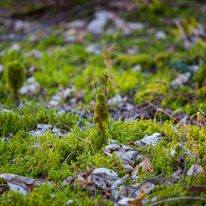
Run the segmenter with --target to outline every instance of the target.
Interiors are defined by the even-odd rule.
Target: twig
[[[158,110],[163,112],[165,114],[172,118],[176,121],[179,122],[179,120],[178,120],[166,112],[162,109],[159,108],[150,102],[144,99],[137,95],[136,96],[145,102],[146,102],[154,107]]]
[[[138,189],[144,184],[150,181],[148,180],[143,181],[140,185],[138,185],[135,189],[131,194],[132,197]]]
[[[178,197],[176,198],[165,199],[155,202],[153,202],[152,205],[156,205],[163,204],[167,202],[175,201],[182,200],[196,200],[206,202],[206,199],[205,198],[195,197]]]
[[[185,159],[185,163],[183,172],[183,176],[182,187],[184,185],[186,174],[186,164],[187,166],[186,157]]]

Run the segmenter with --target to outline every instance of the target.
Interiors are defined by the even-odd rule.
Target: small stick
[[[196,200],[206,202],[206,199],[205,198],[195,197],[178,197],[176,198],[165,199],[155,202],[153,202],[152,205],[156,205],[163,204],[167,202],[175,201],[182,200]]]

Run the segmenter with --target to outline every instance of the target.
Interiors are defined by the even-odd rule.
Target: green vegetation
[[[11,61],[13,62],[9,62],[6,66],[5,73],[5,77],[8,88],[15,93],[16,96],[18,91],[23,85],[25,80],[25,69],[23,65],[20,62],[16,61]]]
[[[95,152],[100,151],[102,147],[106,145],[107,142],[106,127],[108,127],[109,123],[109,113],[107,108],[106,101],[107,101],[104,93],[97,93],[96,98],[96,104],[94,110],[94,116],[93,120],[94,126],[96,130],[96,134],[90,135],[89,135],[87,139],[88,143],[88,147],[92,147],[93,148]]]
[[[164,199],[189,196],[204,198],[206,194],[190,191],[190,185],[206,185],[205,173],[193,177],[185,175],[194,163],[201,165],[205,171],[206,149],[206,128],[201,125],[205,123],[206,103],[206,43],[205,36],[197,33],[202,31],[204,16],[199,6],[191,7],[192,1],[171,1],[177,6],[172,6],[165,0],[151,0],[147,5],[142,1],[137,1],[137,9],[133,13],[122,16],[128,21],[136,20],[143,23],[143,29],[133,31],[125,38],[122,29],[111,33],[112,23],[108,21],[103,34],[98,38],[85,30],[83,38],[75,28],[64,30],[61,25],[56,25],[46,34],[43,30],[38,33],[33,33],[36,39],[32,41],[33,35],[19,42],[11,41],[1,42],[0,64],[3,69],[0,73],[0,173],[11,173],[33,178],[37,180],[44,178],[46,183],[38,187],[32,187],[27,196],[8,190],[9,186],[0,178],[0,194],[3,187],[7,189],[0,196],[0,206],[21,205],[51,205],[55,206],[67,204],[76,206],[81,205],[114,205],[108,192],[96,187],[94,190],[86,188],[78,178],[71,184],[67,184],[62,188],[62,181],[69,177],[84,171],[91,171],[95,168],[105,167],[116,172],[120,178],[126,175],[130,178],[136,165],[139,170],[137,183],[141,183],[147,179],[155,178],[154,183],[155,187],[149,195],[144,194],[141,198],[149,200],[145,205],[153,205],[152,200],[155,196],[158,201]],[[142,154],[139,159],[134,161],[134,167],[128,164],[126,170],[121,157],[116,156],[114,151],[110,156],[103,152],[109,139],[116,140],[118,145],[123,145],[131,147],[133,152],[137,151]],[[98,82],[97,87],[105,87],[101,79],[106,72],[113,87],[109,98],[115,97],[118,93],[123,100],[111,106],[107,105],[108,93],[97,92],[94,83],[94,79]],[[142,99],[150,102],[160,108],[166,109],[180,120],[187,115],[193,115],[187,124],[180,123],[157,109],[151,109]],[[161,140],[155,146],[149,145],[136,144],[135,142],[155,133],[161,133]],[[19,95],[18,91],[29,77],[35,77],[35,91]],[[138,166],[146,158],[152,163],[153,174]],[[181,85],[171,84],[181,75],[189,72],[189,78]],[[185,205],[202,205],[200,200],[180,200],[178,204]],[[33,134],[38,131],[38,124],[50,125],[50,129],[38,135]],[[118,115],[126,120],[131,113],[134,117],[137,113],[137,119],[125,121],[121,120],[112,120],[112,116]],[[64,41],[65,36],[73,32],[72,36],[78,39],[75,43],[68,43]],[[58,106],[53,108],[48,103],[56,97],[59,98]],[[184,173],[176,179],[171,176],[180,168]],[[98,47],[98,52],[88,51],[87,47],[94,44]],[[133,179],[126,179],[124,184],[134,185]],[[157,38],[157,32],[164,32],[165,38]],[[61,131],[61,136],[57,135],[52,131],[57,128]],[[21,49],[11,49],[14,43],[18,44]],[[103,51],[107,45],[107,61]],[[177,205],[175,201],[164,205]],[[9,6],[11,1],[0,4]],[[10,92],[18,96],[18,102],[14,96]],[[86,113],[79,114],[83,108]],[[31,4],[25,11],[32,9]],[[25,84],[33,85],[27,80]],[[80,0],[76,4],[86,1]],[[0,31],[7,32],[0,27]],[[131,105],[135,106],[130,110]]]

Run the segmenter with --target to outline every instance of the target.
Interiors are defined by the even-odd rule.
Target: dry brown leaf
[[[131,206],[142,206],[142,204],[141,199],[137,199],[135,200],[128,200],[128,205]]]
[[[193,164],[189,170],[188,169],[187,176],[195,175],[193,176],[198,176],[202,173],[200,172],[204,173],[204,169],[199,165],[195,164]]]
[[[206,187],[204,186],[200,186],[196,185],[198,186],[193,186],[188,190],[191,192],[199,193],[203,193],[206,194]]]
[[[142,199],[140,198],[146,193],[142,190],[139,192],[138,199]]]
[[[86,180],[80,175],[79,174],[77,178],[79,182],[85,182]]]
[[[183,174],[183,170],[178,166],[177,165],[178,170],[173,173],[172,176],[173,177],[179,179],[181,178],[179,177]]]
[[[139,166],[146,170],[146,172],[150,174],[154,172],[152,165],[149,159],[144,160],[141,164],[140,162]]]

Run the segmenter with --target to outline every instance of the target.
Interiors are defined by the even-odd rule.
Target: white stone
[[[32,77],[27,78],[26,82],[27,81],[29,83],[35,83],[36,81],[35,82],[35,77],[32,76]]]
[[[68,36],[64,38],[64,42],[67,43],[75,43],[77,39],[75,36]]]
[[[57,107],[58,106],[60,102],[59,101],[51,100],[47,103],[53,107]]]
[[[189,79],[191,74],[189,73],[191,72],[185,72],[187,73],[180,74],[176,79],[171,82],[171,85],[174,86],[181,86],[185,84]]]
[[[162,32],[163,31],[159,31],[155,33],[155,39],[167,39],[167,37],[166,33]]]
[[[101,50],[98,46],[94,45],[89,45],[88,48],[87,46],[85,50],[89,53],[92,53],[96,55],[102,54],[101,53],[102,51]]]
[[[1,63],[0,65],[0,74],[3,72],[4,68],[4,67]]]
[[[9,49],[9,53],[13,51],[19,51],[20,49],[20,45],[16,43],[14,43]]]
[[[121,95],[117,94],[114,96],[114,97],[108,100],[108,104],[111,105],[117,104],[122,101],[122,99]]]
[[[139,30],[144,28],[144,24],[136,22],[137,23],[133,22],[128,22],[128,25],[130,29],[135,30]]]
[[[154,147],[158,142],[159,141],[163,140],[159,137],[161,135],[158,133],[154,133],[153,135],[149,136],[146,135],[143,139],[140,140],[140,142],[142,142],[144,144],[150,145],[151,142]]]
[[[199,65],[193,65],[189,66],[190,70],[194,73],[196,73],[198,71],[199,67]]]
[[[86,30],[91,32],[95,34],[101,34],[103,30],[103,28],[106,24],[109,19],[111,18],[111,14],[109,12],[105,11],[99,11],[95,13],[95,18],[87,25]]]
[[[132,70],[133,72],[137,71],[141,71],[142,68],[140,64],[137,65],[136,64],[133,68],[132,66]]]
[[[77,21],[70,22],[65,24],[65,27],[68,28],[81,28],[85,26],[86,24],[86,22],[82,20],[75,20]]]

